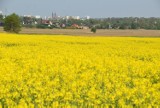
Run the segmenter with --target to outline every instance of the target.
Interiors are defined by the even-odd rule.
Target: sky
[[[0,0],[0,11],[3,11],[4,14],[18,13],[16,14],[20,15],[39,15],[43,17],[46,16],[51,16],[52,12],[55,13],[60,16],[81,16],[79,17],[87,16],[91,16],[92,18],[96,18],[115,17],[160,17],[160,0]]]

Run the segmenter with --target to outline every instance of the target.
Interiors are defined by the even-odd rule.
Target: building
[[[79,20],[80,18],[80,16],[72,16],[73,19]]]
[[[25,15],[22,17],[27,17],[31,18],[33,16],[31,15]]]
[[[80,28],[78,24],[73,24],[72,27],[78,29]]]
[[[66,20],[70,19],[70,16],[65,16],[65,19],[68,19]]]
[[[0,11],[0,15],[4,14],[2,13],[4,12]]]
[[[36,19],[40,19],[42,17],[38,15],[35,16]]]
[[[90,16],[86,16],[87,21],[89,18],[90,20]]]

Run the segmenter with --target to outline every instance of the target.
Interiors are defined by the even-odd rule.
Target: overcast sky
[[[101,17],[160,17],[160,0],[0,0],[0,10],[4,12],[2,13],[6,13],[9,14],[14,12],[20,15],[39,15],[43,17],[46,16],[51,16],[52,11],[53,12],[58,14],[56,15],[65,16],[82,16]]]

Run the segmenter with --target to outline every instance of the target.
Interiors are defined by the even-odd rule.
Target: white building
[[[0,11],[0,15],[4,14],[2,13],[4,12]]]
[[[86,19],[90,19],[90,16],[86,16]]]
[[[70,17],[71,16],[66,16],[67,21]]]
[[[79,20],[80,18],[80,16],[75,16],[75,19]]]
[[[42,17],[38,15],[35,16],[36,19],[40,19]]]
[[[32,15],[24,15],[24,17],[32,17]]]

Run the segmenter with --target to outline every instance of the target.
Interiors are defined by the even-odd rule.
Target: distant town
[[[21,23],[22,27],[31,28],[38,28],[47,29],[45,28],[51,29],[55,28],[64,29],[89,29],[93,27],[94,27],[97,29],[147,29],[160,30],[160,18],[150,17],[152,18],[137,17],[133,17],[115,18],[116,17],[108,18],[92,18],[89,16],[79,17],[81,16],[59,16],[56,12],[52,12],[50,16],[46,16],[42,18],[40,15],[34,15],[36,16],[31,15],[27,15],[19,16],[20,18]],[[0,11],[0,26],[3,26],[4,24],[4,20],[7,15],[6,15],[2,13],[4,12]]]

